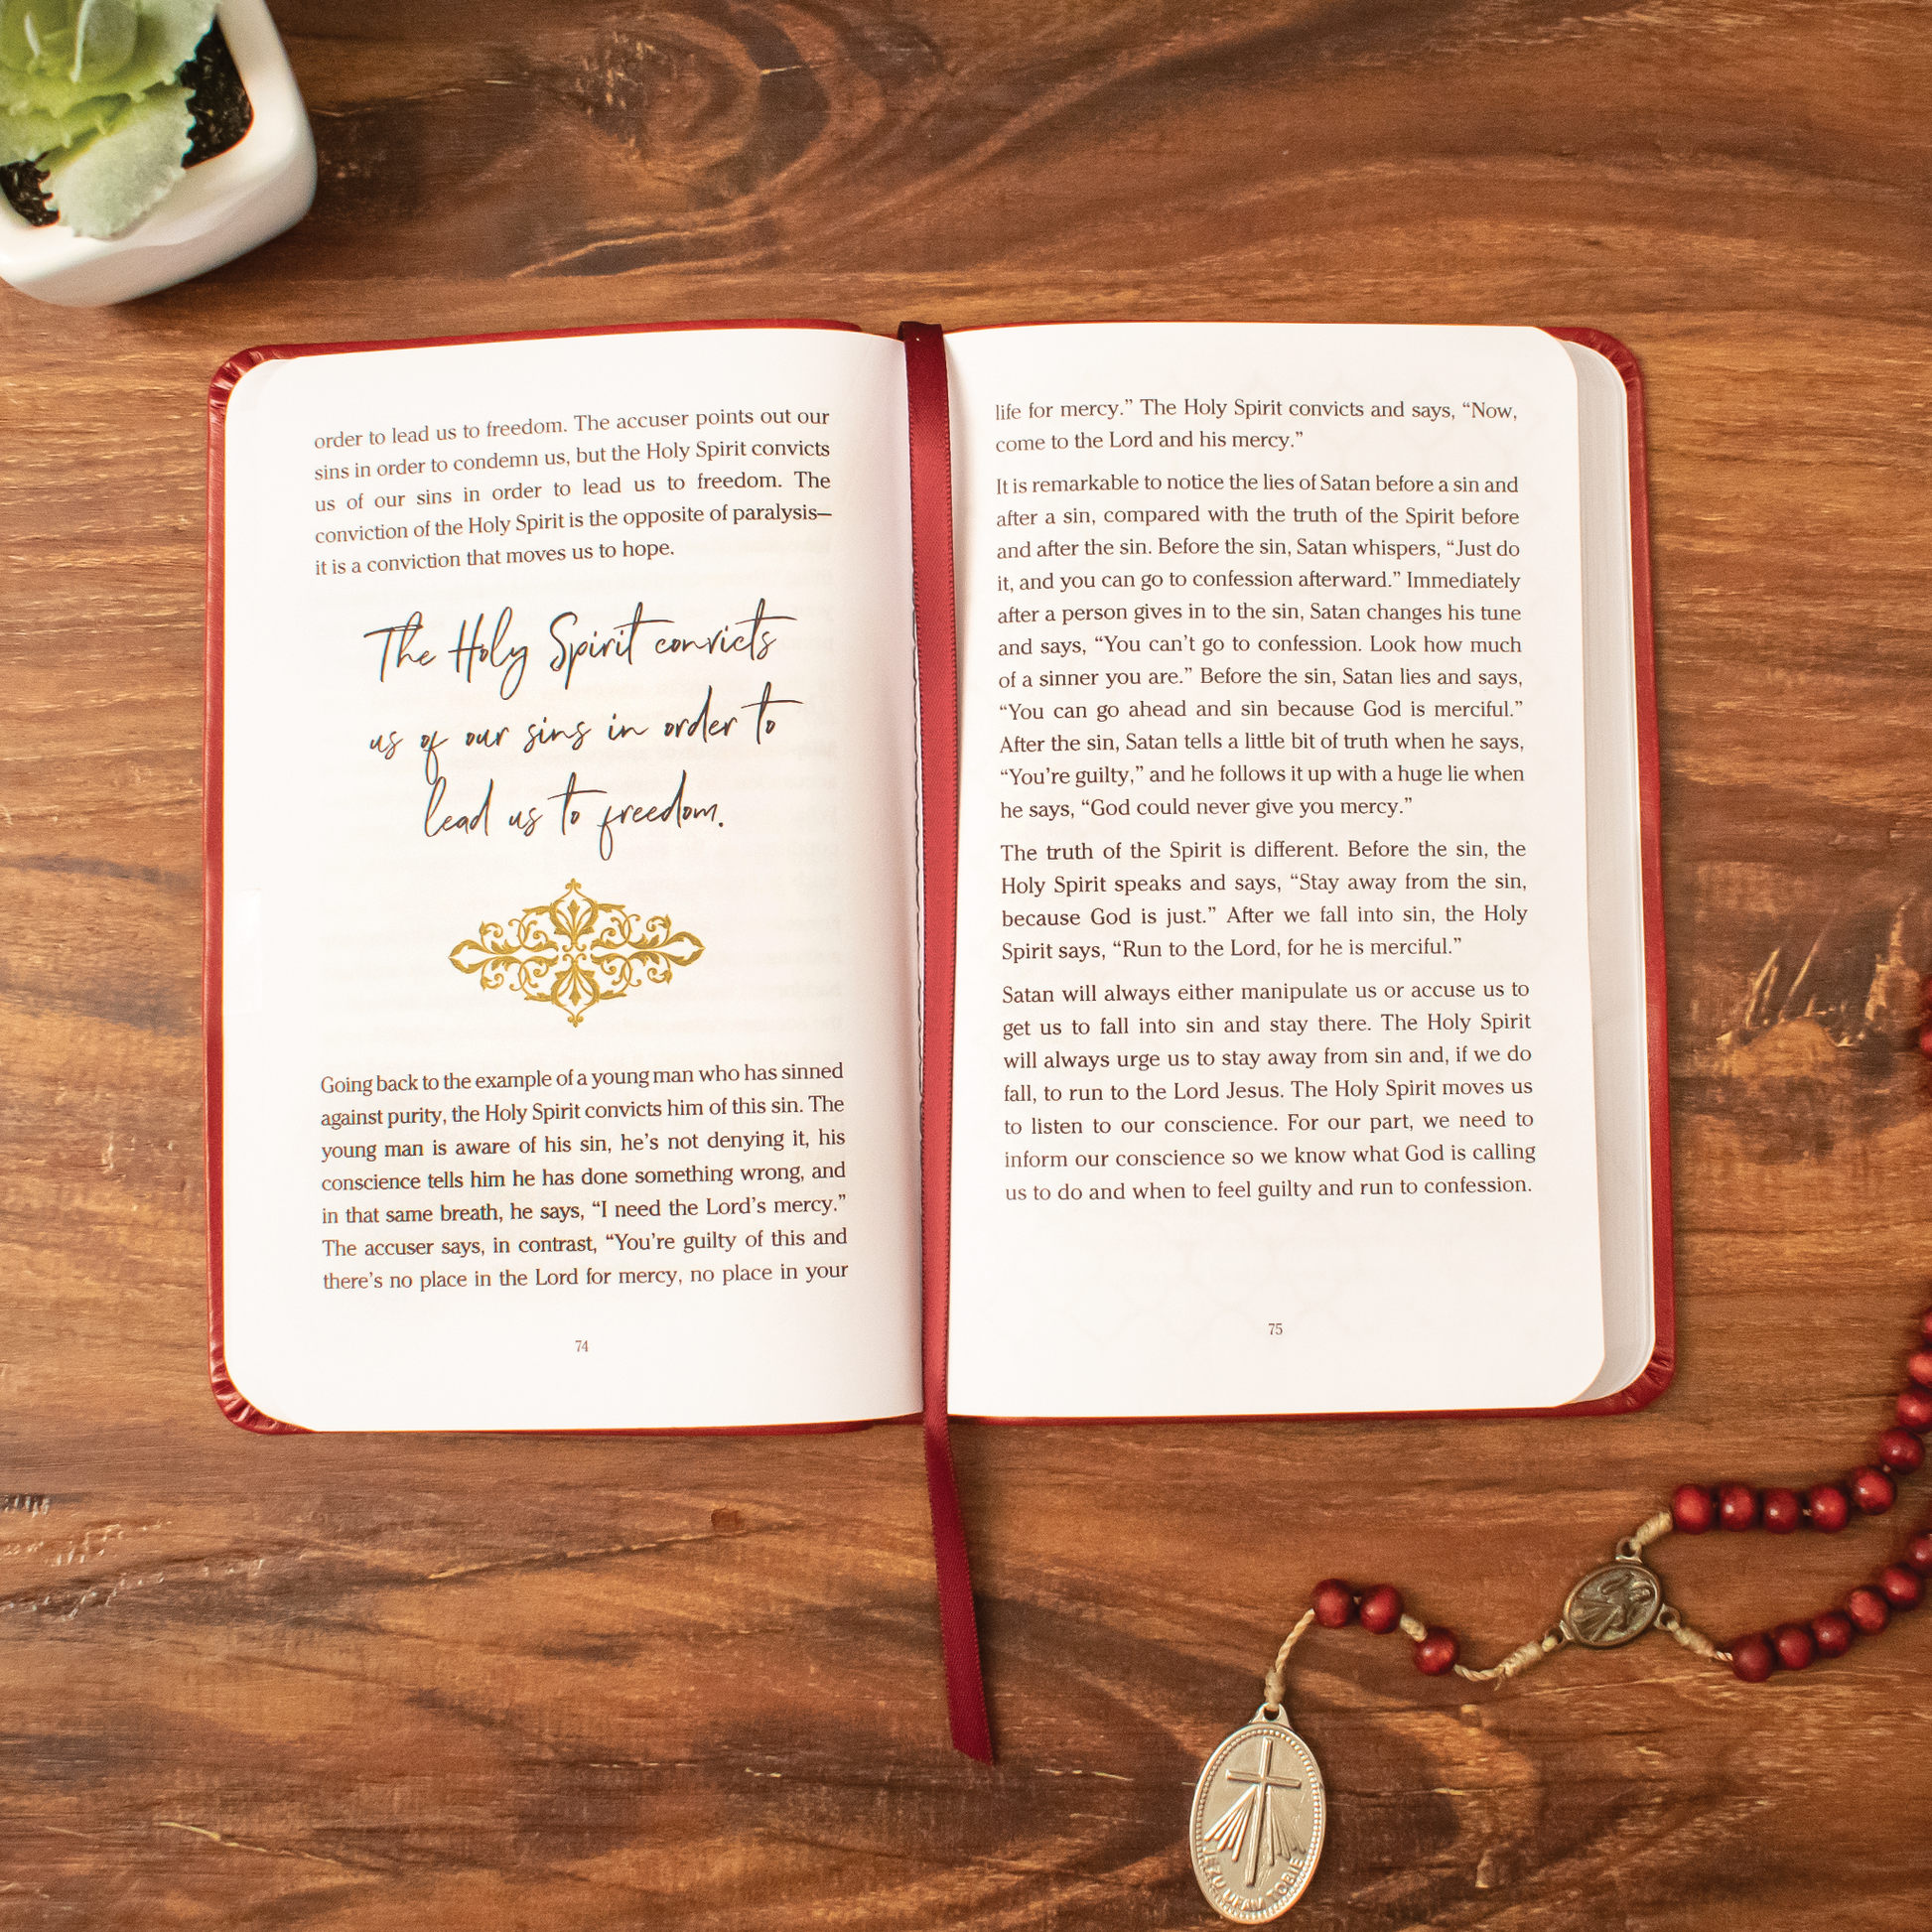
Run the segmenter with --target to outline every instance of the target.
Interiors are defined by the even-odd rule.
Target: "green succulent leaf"
[[[152,91],[128,104],[108,129],[78,147],[48,159],[46,197],[69,226],[82,236],[106,240],[124,231],[152,209],[184,175],[182,160],[190,144],[192,120],[187,89],[177,86]]]
[[[192,55],[211,23],[215,0],[0,0],[0,116],[31,114],[60,118],[95,98],[133,99],[172,83],[177,70]]]
[[[39,157],[57,149],[65,149],[112,126],[128,105],[123,96],[91,99],[60,116],[37,113],[0,114],[0,167]]]

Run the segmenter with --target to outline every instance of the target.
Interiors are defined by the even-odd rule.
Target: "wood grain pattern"
[[[285,0],[275,8],[317,122],[323,190],[301,228],[203,281],[115,311],[62,313],[0,290],[0,1927],[788,1927],[1148,1928],[1205,1923],[1180,1841],[1187,1789],[1316,1576],[1390,1577],[1484,1659],[1547,1626],[1571,1582],[1680,1479],[1819,1477],[1865,1453],[1932,1277],[1928,1064],[1914,1053],[1836,1040],[1897,914],[1931,896],[1927,460],[1932,44],[1925,5],[1445,0],[1032,1],[427,1],[408,9]],[[1623,1421],[960,1431],[1001,1764],[984,1773],[946,1750],[919,1443],[910,1429],[791,1440],[249,1439],[220,1421],[206,1390],[198,986],[203,396],[211,369],[245,344],[774,313],[965,322],[1102,316],[1594,323],[1633,345],[1650,382],[1682,1301],[1679,1381],[1651,1411]],[[1294,1702],[1336,1801],[1328,1852],[1297,1922],[1374,1927],[1915,1928],[1926,1918],[1932,1610],[1834,1665],[1747,1690],[1663,1642],[1556,1662],[1506,1690],[1423,1682],[1399,1644],[1325,1633],[1305,1647]],[[1823,1607],[1924,1520],[1924,1477],[1894,1516],[1840,1537],[1666,1545],[1661,1566],[1693,1620],[1721,1634]],[[1751,981],[1777,951],[1776,1002],[1748,1024]]]

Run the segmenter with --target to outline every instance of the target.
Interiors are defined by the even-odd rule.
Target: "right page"
[[[962,668],[950,1407],[958,1414],[1072,1417],[1532,1407],[1576,1400],[1606,1370],[1586,804],[1585,587],[1578,375],[1565,345],[1535,330],[1099,324],[949,337]]]

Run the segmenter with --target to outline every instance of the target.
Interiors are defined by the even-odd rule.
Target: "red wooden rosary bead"
[[[1790,1534],[1796,1530],[1802,1519],[1802,1504],[1796,1493],[1783,1487],[1764,1490],[1761,1500],[1761,1515],[1762,1525],[1766,1532],[1776,1535]]]
[[[1922,1349],[1911,1355],[1906,1361],[1906,1369],[1911,1380],[1923,1386],[1932,1387],[1932,1349]]]
[[[1811,1619],[1811,1627],[1819,1656],[1833,1658],[1844,1655],[1851,1648],[1854,1638],[1854,1628],[1849,1618],[1840,1611],[1827,1611]]]
[[[1754,1489],[1745,1484],[1729,1483],[1721,1486],[1718,1492],[1718,1515],[1721,1526],[1729,1531],[1749,1530],[1756,1526],[1758,1518],[1758,1498]]]
[[[1850,1506],[1844,1491],[1835,1485],[1820,1484],[1807,1491],[1806,1501],[1812,1526],[1823,1533],[1836,1533],[1846,1528],[1850,1515]]]
[[[1783,1668],[1795,1671],[1807,1668],[1814,1660],[1816,1646],[1813,1634],[1806,1626],[1799,1624],[1784,1624],[1771,1634],[1771,1643]]]
[[[1311,1603],[1317,1623],[1322,1627],[1331,1629],[1345,1627],[1353,1618],[1355,1611],[1354,1593],[1347,1584],[1337,1579],[1327,1579],[1316,1584],[1311,1594]]]
[[[1684,1534],[1699,1535],[1709,1530],[1716,1519],[1716,1509],[1712,1492],[1702,1486],[1686,1484],[1676,1489],[1671,1500],[1671,1511],[1675,1528]]]
[[[1862,1512],[1872,1514],[1883,1513],[1891,1507],[1896,1497],[1895,1485],[1881,1470],[1863,1465],[1853,1472],[1848,1482],[1852,1500]]]
[[[1384,1585],[1373,1587],[1362,1596],[1358,1610],[1359,1619],[1363,1627],[1378,1635],[1397,1628],[1403,1613],[1403,1599],[1393,1587]]]
[[[1921,1575],[1932,1575],[1932,1530],[1916,1535],[1908,1544],[1905,1553],[1905,1562]]]
[[[1922,1434],[1932,1430],[1932,1391],[1914,1387],[1902,1391],[1896,1400],[1895,1409],[1896,1420],[1901,1427]]]
[[[1877,1444],[1877,1457],[1885,1470],[1894,1475],[1910,1473],[1920,1467],[1924,1459],[1924,1449],[1916,1435],[1905,1429],[1893,1429],[1882,1433]]]
[[[1924,1582],[1916,1571],[1901,1565],[1885,1567],[1879,1581],[1879,1587],[1894,1611],[1917,1607],[1924,1594]]]
[[[1879,1590],[1862,1586],[1848,1593],[1845,1605],[1845,1613],[1860,1632],[1866,1635],[1875,1635],[1885,1628],[1890,1616],[1890,1606],[1886,1598]]]
[[[1770,1642],[1759,1632],[1735,1639],[1730,1647],[1733,1673],[1739,1680],[1748,1683],[1764,1682],[1777,1666],[1778,1658]]]
[[[1414,1660],[1419,1671],[1426,1675],[1435,1676],[1446,1674],[1455,1664],[1458,1654],[1458,1642],[1453,1632],[1445,1628],[1431,1627],[1425,1636],[1415,1644]]]

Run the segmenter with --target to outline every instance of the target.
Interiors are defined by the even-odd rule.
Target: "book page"
[[[962,768],[951,1404],[960,1413],[1077,1417],[1545,1406],[1578,1397],[1604,1360],[1587,932],[1577,377],[1561,345],[1531,330],[1128,325],[996,331],[951,338],[962,656]]]
[[[1637,608],[1633,570],[1629,397],[1621,374],[1603,354],[1580,343],[1564,343],[1579,381],[1583,546],[1586,767],[1587,795],[1591,1012],[1597,1118],[1597,1191],[1604,1285],[1605,1359],[1582,1400],[1622,1392],[1645,1371],[1657,1344],[1656,1219],[1663,1217],[1667,1257],[1669,1206],[1653,1197],[1649,1007],[1664,998],[1660,972],[1654,986],[1648,970],[1643,900],[1642,814],[1639,745],[1644,730],[1637,688]]]
[[[297,356],[242,375],[225,426],[221,1223],[226,1360],[240,1393],[274,1418],[314,1428],[637,1429],[798,1425],[900,1414],[918,1409],[913,698],[903,366],[896,343],[804,328],[653,333]]]

